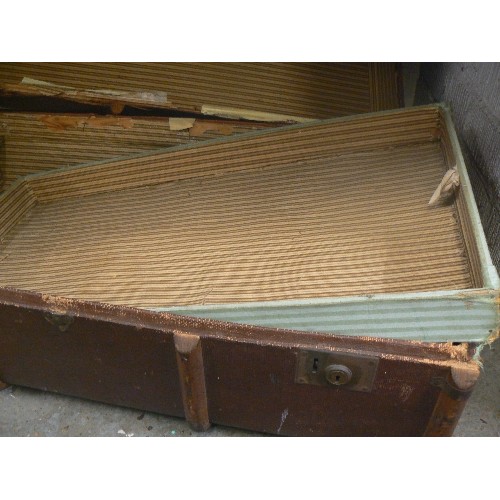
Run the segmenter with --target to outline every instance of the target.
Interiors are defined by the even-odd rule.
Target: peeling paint
[[[277,434],[279,434],[281,431],[282,427],[284,424],[288,416],[288,408],[286,408],[282,413],[281,417],[281,421],[279,426],[277,430]]]
[[[234,126],[228,124],[215,121],[201,121],[197,120],[192,127],[189,132],[191,137],[197,137],[201,136],[206,132],[210,131],[217,132],[223,135],[232,135],[234,131]]]
[[[195,122],[195,118],[171,118],[173,117],[169,118],[169,127],[171,131],[180,131],[189,129],[193,126]]]
[[[402,402],[406,402],[409,398],[411,395],[413,391],[413,389],[410,385],[404,384],[402,384],[400,391],[400,397],[402,401]]]
[[[134,125],[134,120],[129,117],[124,117],[106,116],[100,117],[93,115],[91,115],[84,117],[77,115],[44,115],[39,117],[39,120],[51,130],[58,131],[74,128],[88,127],[95,128],[102,128],[114,126],[120,127],[124,129],[131,129]]]

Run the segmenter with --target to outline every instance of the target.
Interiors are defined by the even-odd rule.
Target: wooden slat
[[[185,415],[186,419],[192,428],[197,431],[206,431],[210,426],[206,389],[204,367],[201,340],[200,336],[179,332],[174,332],[174,342],[176,350],[176,356]]]

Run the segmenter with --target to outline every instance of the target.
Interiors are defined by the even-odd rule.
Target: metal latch
[[[348,353],[338,353],[315,351],[300,351],[298,355],[295,382],[303,384],[309,384],[323,386],[335,386],[344,388],[348,390],[368,392],[372,390],[378,366],[379,359],[374,356],[361,355]]]
[[[48,312],[43,315],[47,321],[54,326],[55,326],[62,332],[66,332],[74,321],[74,317],[62,314],[59,314]]]

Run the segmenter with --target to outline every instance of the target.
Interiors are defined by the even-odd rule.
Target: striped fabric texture
[[[256,130],[270,128],[272,124],[252,122],[195,119],[191,127],[181,130],[172,130],[170,118],[106,116],[87,114],[10,113],[0,113],[0,191],[4,190],[18,178],[30,174],[83,163],[114,158],[157,149],[192,143],[204,140]]]
[[[395,64],[391,63],[0,63],[0,84],[19,84],[24,77],[83,90],[97,89],[123,91],[153,91],[166,92],[172,109],[188,112],[201,112],[203,107],[219,107],[240,109],[308,118],[328,118],[399,107],[398,82]]]
[[[0,211],[0,228],[8,225],[18,211],[25,210],[15,226],[4,229],[0,255],[0,285],[74,298],[143,307],[157,307],[348,296],[377,293],[466,289],[476,287],[455,204],[430,209],[426,204],[449,165],[441,140],[440,113],[434,106],[413,110],[287,127],[271,132],[261,132],[147,155],[56,171],[28,178],[4,194]]]

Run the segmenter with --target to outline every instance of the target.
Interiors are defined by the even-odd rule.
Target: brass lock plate
[[[306,384],[335,387],[354,391],[369,392],[372,390],[377,371],[379,359],[374,356],[359,355],[350,353],[311,351],[300,351],[298,354],[295,381],[301,384]]]

